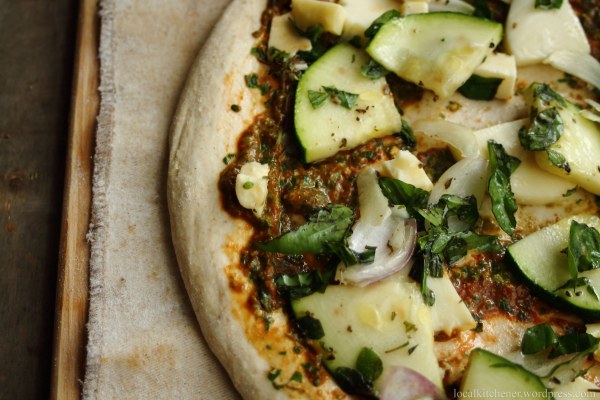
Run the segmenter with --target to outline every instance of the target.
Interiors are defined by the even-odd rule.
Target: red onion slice
[[[353,228],[353,233],[349,239],[349,245],[352,250],[359,252],[364,251],[367,245],[376,247],[374,263],[369,264],[360,264],[348,267],[340,266],[340,272],[339,277],[341,282],[358,286],[366,286],[389,276],[401,270],[408,265],[416,245],[417,224],[415,219],[406,219],[391,214],[381,225],[371,225],[359,220]]]
[[[437,386],[421,374],[409,368],[401,366],[392,366],[385,374],[382,378],[380,389],[380,400],[416,400],[421,399],[442,400],[446,398]]]

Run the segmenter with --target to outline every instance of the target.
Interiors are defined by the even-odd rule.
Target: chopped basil
[[[367,382],[361,373],[355,369],[346,367],[338,367],[332,374],[335,380],[343,391],[351,395],[360,395],[369,397],[373,396],[374,392],[372,383]]]
[[[230,153],[226,155],[222,160],[225,165],[227,165],[235,158],[235,154],[231,153]]]
[[[535,3],[535,8],[543,9],[547,10],[554,9],[560,9],[562,5],[563,0],[536,0]]]
[[[382,361],[378,355],[371,349],[364,347],[360,352],[357,359],[356,364],[356,370],[361,373],[367,382],[374,382],[381,374],[383,370],[383,366]]]
[[[352,109],[356,103],[358,99],[359,95],[357,94],[346,92],[338,89],[334,87],[324,87],[323,88],[328,95],[329,93],[330,99],[339,101],[339,104],[343,107],[348,109]]]
[[[270,85],[267,84],[263,84],[265,85],[259,83],[259,77],[257,73],[252,73],[250,74],[244,76],[244,77],[246,85],[248,88],[254,88],[259,89],[262,95],[266,95],[271,89]]]
[[[336,381],[345,392],[352,395],[360,395],[370,397],[374,396],[373,382],[380,376],[383,371],[383,363],[379,356],[372,350],[365,347],[360,352],[356,361],[355,368],[339,367],[334,371],[333,375]]]
[[[317,340],[322,338],[325,334],[322,326],[319,320],[313,317],[307,315],[297,319],[296,324],[299,331],[306,337],[310,339]]]
[[[527,128],[524,127],[519,130],[519,136],[520,142],[525,149],[535,151],[546,150],[559,139],[563,132],[563,122],[556,107],[551,107],[538,112],[532,111],[531,125]]]
[[[474,4],[475,10],[473,14],[474,16],[492,20],[492,10],[489,5],[487,1],[483,0],[475,0]]]
[[[527,329],[524,334],[521,343],[521,350],[523,354],[534,354],[546,349],[549,346],[558,342],[558,337],[552,328],[548,323],[543,323]]]
[[[318,270],[292,275],[284,274],[277,277],[275,281],[278,286],[278,290],[288,294],[291,299],[298,298],[307,296],[315,292],[324,292],[330,280],[333,276],[335,272],[335,268],[329,268],[323,273]]]
[[[328,93],[322,91],[318,91],[308,90],[308,95],[309,101],[314,109],[320,108],[327,100],[329,98],[329,94],[326,94]]]
[[[230,109],[234,112],[239,112],[241,110],[240,106],[236,104],[232,104],[230,107]]]
[[[571,196],[577,192],[578,188],[577,186],[576,186],[571,189],[567,190],[562,196],[565,197],[569,197]]]
[[[379,185],[381,188],[383,193],[390,203],[392,205],[404,205],[412,216],[418,216],[418,209],[426,208],[429,196],[429,192],[397,179],[384,177],[379,179]]]
[[[311,104],[314,109],[321,107],[326,101],[328,99],[335,103],[340,105],[345,108],[352,109],[356,103],[358,99],[359,95],[357,94],[347,92],[337,89],[334,87],[327,87],[323,86],[324,92],[319,90],[319,91],[308,90],[308,97]]]
[[[416,148],[416,138],[412,129],[406,120],[402,119],[402,128],[400,132],[395,135],[399,136],[403,140],[405,148],[412,149]]]
[[[594,228],[582,223],[572,220],[569,233],[569,242],[567,251],[569,272],[573,278],[577,278],[578,273],[593,269],[600,268],[600,233]]]
[[[383,25],[391,20],[396,18],[400,18],[401,16],[400,12],[396,10],[389,10],[373,21],[373,23],[365,30],[364,35],[366,38],[371,39],[376,35],[379,30]]]
[[[472,75],[458,90],[464,97],[475,100],[489,100],[493,99],[502,80],[501,78],[488,78],[477,75]]]
[[[571,171],[570,165],[562,154],[556,151],[548,149],[547,152],[548,159],[552,165],[565,170],[568,173],[572,172]]]
[[[361,75],[367,78],[374,80],[381,78],[388,74],[389,71],[372,59],[369,59],[368,63],[362,66],[361,67]]]
[[[271,61],[276,62],[285,62],[290,58],[290,54],[286,52],[273,47],[269,47],[268,52],[268,56]]]
[[[348,235],[350,227],[354,221],[354,215],[352,210],[347,207],[339,205],[330,205],[319,210],[314,214],[310,216],[308,222],[298,228],[270,241],[263,243],[257,243],[258,248],[266,251],[293,254],[311,253],[316,254],[330,253],[332,244],[343,242]]]
[[[250,181],[248,181],[243,184],[243,189],[247,189],[246,190],[250,189],[254,187],[254,183]]]
[[[492,211],[500,227],[509,235],[513,235],[515,231],[516,221],[514,215],[517,209],[517,204],[510,186],[510,176],[519,165],[520,160],[507,154],[502,145],[490,140],[488,143],[488,148],[491,172],[488,184],[488,191],[490,195],[492,203]]]
[[[332,253],[336,254],[341,261],[347,266],[350,266],[358,264],[369,264],[373,262],[375,257],[376,247],[371,246],[367,246],[364,252],[360,253],[353,250],[349,248],[348,244],[344,241],[345,242],[329,243],[328,245]]]
[[[569,354],[588,352],[593,351],[597,346],[600,340],[587,333],[574,332],[559,336],[555,333],[552,327],[547,323],[542,323],[526,330],[522,339],[521,346],[521,351],[526,355],[539,353],[549,348],[548,357],[550,359]]]

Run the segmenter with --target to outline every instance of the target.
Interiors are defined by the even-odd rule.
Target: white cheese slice
[[[292,17],[300,29],[304,30],[314,25],[320,24],[326,31],[341,36],[346,18],[346,10],[341,5],[334,3],[316,0],[292,0],[291,6],[292,8]]]
[[[518,66],[530,65],[540,63],[553,53],[559,50],[590,54],[590,47],[582,26],[571,6],[569,1],[563,1],[559,9],[547,9],[535,8],[535,0],[513,0],[510,7],[505,26],[505,44],[509,53],[514,55]]]
[[[377,172],[372,167],[367,167],[358,175],[357,182],[357,186],[359,198],[360,212],[360,216],[361,220],[370,225],[381,225],[391,214],[391,210],[388,204],[388,199],[384,196],[378,183],[378,179]]]
[[[495,97],[501,99],[508,99],[512,98],[515,91],[515,86],[517,74],[516,61],[514,56],[501,53],[494,53],[489,55],[481,65],[475,69],[474,74],[487,78],[500,78],[502,81],[497,90]]]
[[[309,314],[320,321],[325,335],[320,341],[328,349],[332,349],[334,358],[324,360],[328,368],[351,367],[355,365],[357,356],[364,347],[369,348],[381,357],[384,372],[393,366],[403,366],[413,369],[428,378],[438,387],[442,388],[441,373],[434,350],[434,337],[430,308],[424,303],[417,284],[401,274],[397,274],[366,287],[338,285],[329,286],[324,293],[315,293],[292,302],[292,306],[297,316]],[[377,379],[374,384],[376,391],[382,379]]]
[[[401,11],[403,15],[417,14],[429,12],[429,4],[425,1],[405,1],[402,6]]]
[[[254,161],[246,163],[242,166],[236,178],[236,188],[235,186],[236,195],[241,206],[252,211],[258,216],[262,215],[263,210],[265,205],[268,192],[268,182],[269,166],[266,164],[261,164]]]
[[[425,172],[422,164],[416,156],[406,150],[401,150],[395,158],[383,163],[383,175],[397,179],[427,191],[431,191],[433,184]]]
[[[291,17],[291,13],[287,13],[279,16],[274,16],[271,23],[268,46],[285,52],[293,55],[298,51],[307,51],[311,49],[311,43],[309,39],[300,35],[294,27],[290,19]]]
[[[443,332],[449,335],[456,330],[461,331],[475,328],[477,324],[472,315],[456,291],[448,276],[445,274],[440,278],[429,277],[427,281],[428,288],[432,290],[435,295],[435,302],[431,309],[432,324],[434,332]]]
[[[340,3],[346,11],[346,19],[343,30],[343,38],[350,39],[356,36],[363,37],[365,31],[372,23],[376,19],[386,12],[393,9],[400,11],[401,4],[400,0],[342,0]]]

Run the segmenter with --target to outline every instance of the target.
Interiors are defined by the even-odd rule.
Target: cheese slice
[[[300,29],[305,30],[314,25],[320,24],[325,31],[332,33],[336,35],[341,35],[346,18],[346,10],[341,5],[334,3],[316,0],[292,0],[292,17]]]
[[[271,28],[269,38],[268,47],[277,49],[293,55],[298,51],[309,51],[312,47],[309,39],[300,35],[295,28],[291,20],[291,13],[287,13],[279,16],[274,16],[271,23]]]

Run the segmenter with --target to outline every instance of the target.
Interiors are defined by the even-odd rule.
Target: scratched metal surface
[[[56,279],[68,122],[75,32],[78,0],[0,0],[0,399],[28,399],[49,398]]]

